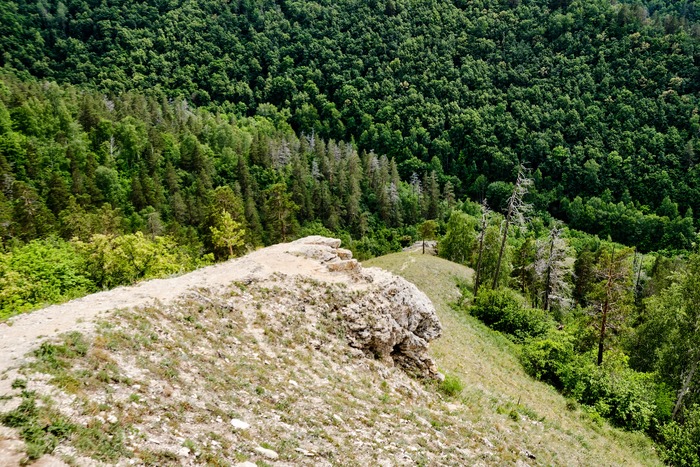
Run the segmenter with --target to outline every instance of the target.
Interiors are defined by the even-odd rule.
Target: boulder
[[[347,274],[347,286],[360,294],[349,294],[350,299],[342,301],[347,304],[337,311],[346,330],[346,335],[350,345],[389,364],[396,365],[413,374],[431,378],[441,378],[435,364],[428,354],[428,343],[441,335],[442,328],[430,299],[414,285],[403,278],[377,268],[365,268],[353,258],[350,250],[340,248],[341,240],[318,236],[309,236],[284,245],[285,253],[315,261],[325,266],[326,270],[338,280],[338,275]],[[314,278],[323,280],[322,275]]]
[[[364,274],[371,273],[374,279],[368,292],[340,311],[346,326],[348,339],[351,346],[358,348],[388,363],[396,364],[410,373],[431,378],[439,378],[436,365],[428,355],[428,343],[441,336],[442,328],[432,303],[426,295],[413,284],[400,277],[385,272],[375,268],[363,269]]]

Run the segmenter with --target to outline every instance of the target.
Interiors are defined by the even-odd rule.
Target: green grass
[[[37,404],[37,394],[33,391],[24,390],[21,394],[21,402],[18,407],[11,411],[0,415],[0,422],[6,426],[17,429],[26,446],[26,461],[32,461],[38,459],[44,454],[51,453],[60,442],[68,437],[76,430],[76,426],[43,400],[41,405]]]
[[[475,431],[482,433],[494,444],[495,458],[491,458],[487,463],[500,464],[513,462],[509,453],[526,449],[537,456],[536,464],[546,465],[662,465],[649,438],[641,434],[621,431],[600,420],[593,420],[589,415],[570,403],[550,386],[534,380],[525,373],[517,357],[517,346],[499,333],[491,330],[474,318],[456,310],[449,305],[459,299],[458,281],[471,281],[473,271],[468,268],[433,256],[416,253],[396,253],[364,262],[363,267],[377,266],[400,275],[417,285],[433,302],[443,326],[443,337],[431,343],[430,353],[444,372],[464,383],[464,388],[458,398],[467,408],[465,414]]]

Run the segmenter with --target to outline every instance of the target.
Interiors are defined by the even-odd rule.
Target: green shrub
[[[474,304],[470,309],[470,313],[490,327],[494,329],[512,336],[519,340],[523,340],[527,338],[541,336],[553,327],[553,320],[542,310],[524,307],[524,300],[515,292],[510,289],[502,288],[494,290],[482,289],[476,298]]]
[[[636,372],[628,367],[628,356],[621,353],[609,352],[606,362],[600,367],[593,364],[593,355],[586,359],[586,364],[578,364],[576,370],[577,388],[570,387],[564,388],[581,403],[594,407],[601,415],[607,418],[614,424],[628,430],[647,431],[670,417],[672,394],[665,385],[658,385],[653,374]]]
[[[382,228],[369,231],[359,239],[346,246],[353,252],[353,256],[360,261],[379,256],[402,250],[400,242],[401,234],[398,229],[392,229]]]
[[[60,239],[51,238],[40,240],[36,240],[17,248],[6,254],[0,254],[0,318],[8,317],[14,314],[34,308],[39,305],[56,302],[76,297],[94,290],[95,285],[86,275],[84,262],[71,244]]]
[[[553,332],[543,339],[533,339],[523,346],[521,357],[522,364],[528,373],[541,380],[551,384],[568,396],[589,407],[618,426],[630,430],[647,431],[669,418],[672,394],[666,386],[657,384],[654,375],[636,372],[628,367],[627,357],[623,354],[610,352],[604,365],[600,367],[594,364],[593,354],[578,355],[574,352],[573,337],[563,332]]]
[[[462,381],[457,376],[453,375],[446,375],[444,380],[439,383],[438,388],[442,393],[450,397],[458,395],[464,388]]]
[[[521,361],[527,373],[536,378],[546,382],[561,390],[571,385],[573,369],[572,364],[575,359],[575,355],[572,340],[568,334],[560,332],[551,332],[544,338],[531,340],[524,345],[521,352]]]
[[[662,426],[659,431],[658,440],[660,447],[660,454],[663,460],[670,465],[677,466],[700,467],[700,406],[694,405],[684,413],[685,417],[685,422],[681,425],[674,420]]]
[[[88,242],[76,241],[72,243],[85,259],[87,275],[100,287],[113,287],[119,285],[130,284],[139,280],[169,275],[187,270],[191,262],[191,258],[179,250],[176,243],[168,237],[146,237],[140,232],[118,236],[111,236],[100,234],[93,235]]]

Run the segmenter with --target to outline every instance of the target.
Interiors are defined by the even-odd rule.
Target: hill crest
[[[428,342],[440,336],[441,327],[428,296],[406,280],[377,268],[362,268],[347,250],[341,249],[339,240],[316,236],[259,250],[244,257],[175,278],[152,281],[97,294],[16,318],[12,324],[1,328],[4,395],[11,395],[0,410],[6,414],[33,399],[17,387],[21,385],[50,400],[43,407],[51,417],[70,426],[70,436],[54,440],[58,457],[77,460],[82,465],[93,459],[121,463],[130,457],[147,464],[154,455],[161,462],[198,463],[206,450],[212,458],[226,461],[257,456],[263,460],[272,442],[255,446],[236,438],[256,430],[250,427],[260,415],[248,409],[251,396],[265,398],[274,382],[276,394],[270,404],[283,413],[280,393],[306,392],[310,387],[325,387],[334,379],[342,387],[342,378],[356,371],[364,376],[383,380],[368,391],[388,394],[395,387],[411,397],[421,393],[431,398],[416,380],[408,378],[393,365],[429,378],[438,377],[437,368],[427,353]],[[295,395],[294,400],[303,413],[339,397],[332,392],[324,394]],[[307,442],[291,452],[275,447],[287,460],[312,458],[318,466],[320,448]],[[18,460],[16,433],[4,432],[2,445]],[[225,393],[233,385],[245,394],[235,397]],[[180,428],[170,430],[160,422],[167,418]],[[111,441],[96,442],[95,431],[109,437]],[[235,455],[221,446],[232,446],[243,443]],[[39,344],[41,335],[62,335]],[[215,433],[212,439],[199,439],[198,433]],[[248,382],[241,387],[240,375],[247,375]],[[208,412],[218,429],[209,427]],[[306,423],[303,414],[296,424]],[[334,425],[343,416],[335,414]],[[101,448],[84,448],[97,443]],[[327,455],[336,456],[328,446]]]

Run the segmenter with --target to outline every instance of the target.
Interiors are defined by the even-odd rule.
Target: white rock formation
[[[352,286],[367,289],[359,300],[353,302],[340,310],[347,332],[350,345],[389,363],[394,363],[414,374],[430,377],[438,377],[437,368],[427,352],[429,342],[441,336],[442,329],[434,308],[428,297],[413,284],[400,277],[377,268],[363,268],[352,256],[350,251],[339,248],[340,240],[316,236],[300,239],[290,244],[288,253],[315,259],[326,265],[329,271],[350,273]]]

